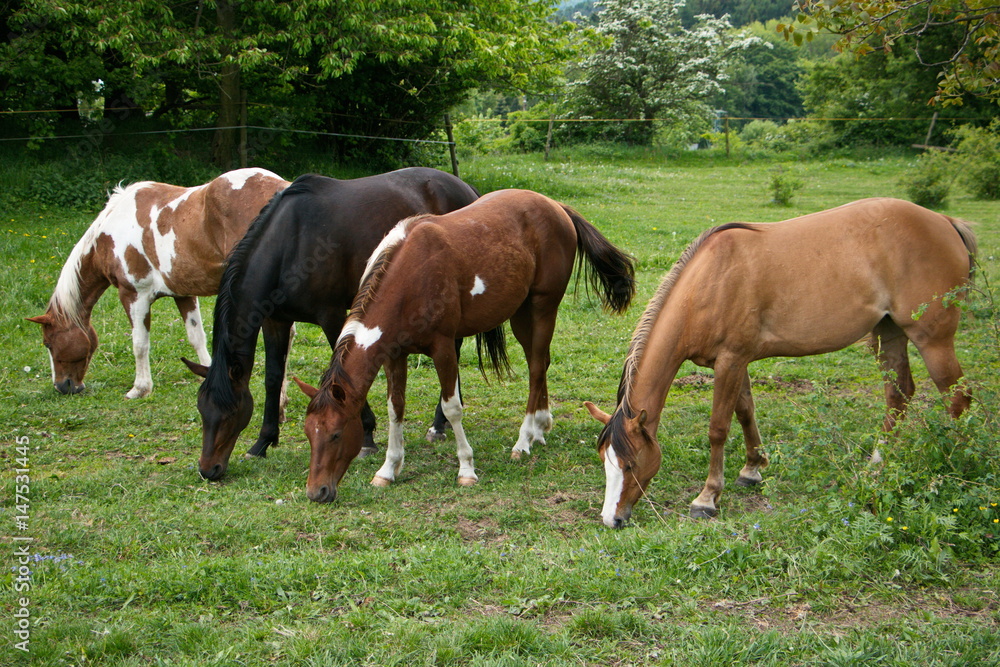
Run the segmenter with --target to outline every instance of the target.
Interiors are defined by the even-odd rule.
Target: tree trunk
[[[234,167],[237,161],[236,151],[240,116],[241,86],[240,68],[238,63],[230,59],[231,53],[225,46],[222,53],[223,64],[221,68],[219,81],[220,103],[213,145],[213,159],[216,165],[228,170]],[[231,43],[236,24],[236,10],[234,4],[228,0],[220,0],[217,4],[218,25],[223,38],[223,43]]]

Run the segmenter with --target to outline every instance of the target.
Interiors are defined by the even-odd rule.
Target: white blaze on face
[[[365,326],[360,320],[350,320],[344,327],[338,339],[338,344],[349,335],[353,336],[356,344],[363,349],[367,349],[381,338],[383,331],[377,326],[370,329]]]
[[[50,364],[53,384],[56,384],[56,375],[54,362],[54,358],[51,350],[47,350],[50,360]]]
[[[623,492],[624,475],[613,448],[609,445],[604,452],[604,465],[606,476],[606,487],[604,503],[601,514],[604,524],[609,527],[615,527],[614,522],[615,514]]]
[[[476,296],[485,293],[486,289],[486,286],[483,280],[477,275],[474,280],[474,285],[470,292],[471,296]]]

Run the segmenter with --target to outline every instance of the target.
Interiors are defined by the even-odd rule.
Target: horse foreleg
[[[281,386],[279,402],[279,410],[278,419],[279,423],[284,423],[287,418],[286,414],[288,402],[287,385],[288,387],[288,362],[294,338],[296,334],[296,328],[294,322],[290,328],[289,337],[288,348],[286,353],[284,374]]]
[[[746,462],[735,483],[740,486],[754,486],[762,481],[760,470],[768,465],[769,461],[764,453],[760,449],[762,442],[755,416],[755,408],[751,388],[751,382],[748,372],[744,372],[744,376],[740,393],[735,406],[736,417],[740,424],[743,431],[746,448]]]
[[[285,378],[286,363],[291,334],[291,323],[268,319],[263,322],[262,330],[264,339],[265,361],[265,399],[262,423],[257,441],[248,451],[248,456],[265,457],[269,446],[277,446],[280,432],[279,418],[281,391]]]
[[[715,367],[713,402],[709,430],[710,457],[709,472],[704,488],[691,505],[690,513],[693,518],[714,517],[718,512],[717,505],[724,486],[724,471],[725,445],[731,424],[734,411],[740,395],[746,371],[746,364],[727,363],[717,360]]]
[[[392,483],[400,471],[404,461],[405,453],[403,431],[403,418],[405,410],[405,391],[407,375],[407,365],[406,356],[401,356],[397,359],[392,359],[384,364],[387,379],[389,424],[388,429],[388,441],[386,449],[386,458],[382,467],[376,472],[371,484],[375,486],[384,487]]]
[[[441,388],[441,408],[446,419],[451,423],[455,437],[459,463],[458,484],[464,486],[474,485],[478,480],[474,464],[473,451],[468,441],[462,424],[463,408],[459,392],[457,356],[451,346],[441,346],[440,351],[432,355]]]
[[[449,423],[445,417],[440,402],[436,408],[433,422],[426,433],[425,438],[428,442],[443,441],[446,437],[446,433]],[[456,338],[455,343],[456,357],[460,359],[460,352],[463,342],[463,338]],[[462,398],[461,395],[460,378],[459,381],[459,388],[458,392],[459,402]]]
[[[207,347],[207,339],[204,331],[199,302],[197,297],[174,297],[175,302],[185,326],[188,340],[195,351],[201,364],[207,367],[211,362],[211,356]]]
[[[544,434],[551,429],[553,421],[549,408],[547,388],[547,372],[550,362],[549,348],[555,324],[555,310],[543,316],[538,312],[548,309],[538,308],[528,305],[513,316],[510,321],[513,333],[524,350],[529,369],[529,392],[526,413],[519,430],[519,437],[511,453],[512,459],[518,460],[525,454],[529,454],[531,446],[535,441],[545,445]]]
[[[119,292],[119,298],[127,313],[131,324],[132,332],[132,343],[136,372],[133,387],[126,393],[126,398],[132,399],[147,396],[152,390],[153,385],[149,360],[150,340],[150,312],[151,300],[148,295],[131,290],[122,288]]]

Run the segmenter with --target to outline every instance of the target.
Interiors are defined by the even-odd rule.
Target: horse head
[[[214,374],[210,371],[216,366],[209,367],[181,358],[193,373],[207,379],[199,388],[197,406],[203,422],[203,438],[202,451],[199,461],[199,472],[204,479],[219,480],[227,470],[228,462],[239,435],[248,424],[253,414],[253,398],[246,380],[242,382],[236,369],[230,366],[228,374],[218,368]],[[228,391],[218,392],[219,381],[226,383]],[[214,375],[228,375],[220,379]]]
[[[61,394],[78,394],[85,389],[84,378],[94,353],[99,345],[96,332],[90,322],[82,323],[73,322],[68,318],[47,313],[27,320],[42,325],[43,343],[49,352],[51,364],[53,384]]]
[[[585,402],[585,406],[593,417],[605,425],[598,439],[598,451],[603,461],[606,475],[606,486],[602,517],[604,524],[613,528],[622,528],[630,518],[634,504],[643,496],[648,485],[661,466],[661,451],[654,435],[646,428],[647,414],[644,409],[636,416],[629,416],[620,407],[613,416],[603,412],[592,403]]]
[[[364,443],[364,431],[359,409],[351,408],[345,391],[340,385],[334,384],[317,389],[297,379],[293,378],[305,394],[311,399],[304,422],[305,431],[311,447],[310,465],[306,488],[308,499],[318,502],[331,502],[336,499],[338,485],[346,472],[352,460],[358,456]]]

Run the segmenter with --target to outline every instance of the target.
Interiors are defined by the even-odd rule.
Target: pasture
[[[478,375],[473,344],[466,343],[461,360],[466,432],[476,455],[478,485],[457,486],[455,441],[424,442],[439,390],[430,360],[411,357],[405,433],[408,451],[402,472],[388,489],[368,484],[383,459],[387,420],[384,378],[377,379],[369,397],[379,421],[380,454],[352,463],[333,505],[313,504],[304,493],[309,451],[302,425],[307,398],[290,386],[289,421],[265,460],[240,457],[255,440],[264,396],[261,372],[252,379],[257,410],[220,482],[203,481],[196,472],[202,425],[195,403],[198,381],[179,360],[193,355],[174,305],[165,299],[153,306],[151,364],[155,388],[149,398],[125,400],[134,369],[129,326],[115,295],[106,293],[93,313],[100,344],[80,396],[56,393],[38,326],[23,319],[43,312],[64,259],[97,212],[22,206],[3,210],[0,391],[3,541],[2,664],[65,665],[703,665],[1000,664],[1000,464],[997,459],[1000,352],[995,285],[1000,284],[1000,204],[956,196],[945,213],[977,222],[981,265],[957,337],[957,352],[977,401],[963,418],[951,422],[911,345],[917,392],[908,419],[881,448],[884,465],[870,468],[863,454],[879,442],[884,405],[877,364],[863,343],[823,357],[772,360],[750,365],[764,447],[771,459],[761,487],[746,490],[732,484],[743,461],[742,435],[734,428],[727,447],[726,488],[717,520],[690,520],[686,513],[707,472],[711,373],[685,363],[666,402],[660,432],[664,463],[626,529],[614,532],[600,524],[605,474],[594,449],[599,426],[581,405],[587,399],[610,411],[633,326],[660,279],[691,240],[707,226],[732,221],[775,221],[872,196],[899,196],[908,158],[837,158],[786,164],[578,150],[544,161],[538,156],[479,158],[462,162],[462,177],[483,192],[506,187],[531,188],[573,207],[637,260],[638,295],[626,316],[604,314],[595,296],[572,286],[559,311],[548,378],[554,429],[519,462],[509,459],[527,399],[526,363],[511,336],[509,350],[517,377],[504,383]],[[317,326],[299,325],[288,371],[315,385],[330,359],[330,349]],[[787,209],[768,203],[771,171],[781,166],[806,184]],[[30,654],[14,648],[22,606],[30,619]],[[18,550],[28,545],[30,580],[19,580]],[[30,479],[18,509],[16,472],[28,467]],[[201,305],[210,332],[213,298]]]

